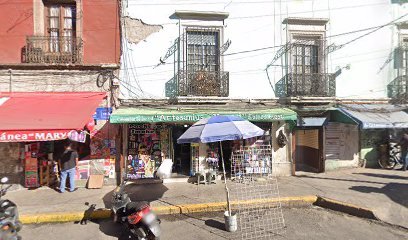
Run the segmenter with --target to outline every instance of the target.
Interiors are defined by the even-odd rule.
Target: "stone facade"
[[[106,82],[103,87],[98,87],[96,83],[100,72],[93,70],[10,70],[0,70],[0,92],[9,92],[11,87],[11,92],[42,92],[40,91],[49,92],[66,92],[89,91],[96,91],[94,92],[107,91],[109,82]],[[9,80],[11,75],[11,81]]]

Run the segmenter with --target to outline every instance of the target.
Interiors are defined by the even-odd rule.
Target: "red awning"
[[[85,124],[89,122],[96,109],[101,103],[106,96],[106,92],[38,92],[34,93],[20,92],[12,93],[0,93],[0,142],[14,142],[37,141],[59,140],[67,138],[69,132],[73,130],[80,130],[84,128]]]

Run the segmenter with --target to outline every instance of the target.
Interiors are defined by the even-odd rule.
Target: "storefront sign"
[[[44,131],[39,130],[41,131],[0,131],[0,142],[18,142],[39,141],[45,141],[62,140],[68,138],[68,133],[72,130],[42,130]]]
[[[97,107],[95,114],[93,116],[94,119],[97,120],[109,120],[109,117],[112,112],[112,108],[100,107],[98,109]]]
[[[192,122],[196,122],[204,118],[208,118],[217,115],[232,115],[239,116],[247,120],[252,121],[256,121],[265,122],[280,120],[293,120],[291,116],[286,116],[282,114],[262,114],[240,113],[213,114],[209,113],[210,114],[196,114],[192,113],[190,114],[172,114],[150,115],[131,115],[123,116],[119,115],[111,117],[111,122],[114,123],[147,123],[145,122],[152,123],[157,123],[186,122],[190,123]]]

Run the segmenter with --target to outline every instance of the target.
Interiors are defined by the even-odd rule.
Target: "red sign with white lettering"
[[[30,131],[28,130],[26,131],[0,131],[0,142],[20,142],[41,141],[45,141],[62,140],[67,138],[70,131],[73,131],[71,130],[34,130]]]

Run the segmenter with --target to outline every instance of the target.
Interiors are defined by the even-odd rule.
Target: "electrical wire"
[[[383,3],[369,4],[357,5],[341,7],[337,8],[325,9],[309,11],[296,12],[283,14],[281,13],[277,15],[281,16],[288,16],[288,14],[292,15],[308,13],[312,13],[322,11],[329,11],[345,9],[351,8],[355,8],[371,6],[376,5],[387,5],[388,3],[381,2]],[[275,17],[276,15],[277,14],[268,14],[264,15],[256,15],[244,16],[232,17],[228,18],[228,20],[239,19],[243,19],[265,17]],[[116,29],[116,26],[115,26],[111,28],[105,28],[107,27],[96,29],[90,29],[82,30],[83,32],[90,31],[99,31],[112,29]],[[18,35],[8,34],[6,35],[0,35],[0,37],[19,36],[27,36],[25,35]],[[166,23],[160,23],[156,25],[158,25],[179,24],[176,22],[170,22]],[[151,5],[155,5],[156,6],[161,4],[156,4],[152,3]],[[174,3],[170,4],[174,6]],[[250,3],[254,3],[252,2],[247,2]],[[236,3],[238,2],[234,2],[232,3]],[[313,0],[308,0],[311,1]]]
[[[271,49],[279,47],[280,46],[270,46],[272,47],[268,47],[256,49],[242,51],[240,52],[236,52],[228,54],[224,54],[223,56],[226,56],[240,54],[248,53],[258,51],[262,51],[267,49]],[[342,45],[346,45],[358,40],[359,39],[363,37],[372,33],[373,32],[371,32],[361,36],[357,37],[357,38],[350,41]],[[143,91],[140,86],[140,84],[139,84],[135,73],[133,73],[133,79],[135,79],[136,83],[140,89],[140,90],[143,94]],[[327,37],[334,37],[349,34],[355,33],[358,31],[352,31],[352,32],[340,34],[329,36]],[[135,67],[134,64],[130,63],[130,67],[124,69],[131,69],[142,68],[140,67]],[[374,29],[378,30],[377,27],[371,27],[373,28],[368,28],[360,30],[357,32],[364,31]],[[128,56],[126,57],[129,58],[131,62],[134,59]],[[147,67],[151,67],[156,65],[148,65],[150,66],[145,66]],[[276,15],[277,14],[273,14],[274,18]],[[407,16],[405,15],[400,18]],[[233,2],[236,3],[240,3],[238,2]],[[253,16],[256,17],[260,17],[258,16]],[[390,24],[386,24],[389,25],[392,23],[388,23]],[[384,24],[382,27],[385,26]],[[248,2],[246,3],[251,3],[249,2]],[[352,7],[357,7],[355,6],[354,6]],[[336,9],[341,9],[339,8],[338,8]],[[285,14],[288,15],[288,13]]]
[[[401,19],[407,16],[408,16],[408,13],[397,18],[386,24],[380,26],[369,32],[355,38],[345,43],[340,45],[341,46],[343,47],[356,41],[373,33],[385,27],[395,23],[396,22]]]

